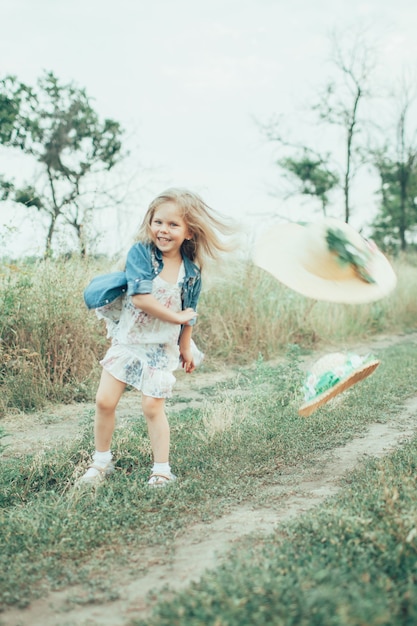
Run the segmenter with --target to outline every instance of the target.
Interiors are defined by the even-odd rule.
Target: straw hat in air
[[[256,240],[253,256],[254,263],[264,269],[281,282],[293,290],[313,299],[334,302],[354,304],[376,301],[388,295],[396,286],[397,278],[389,261],[373,242],[366,241],[355,229],[345,222],[332,218],[326,218],[320,221],[303,225],[296,223],[275,224]]]

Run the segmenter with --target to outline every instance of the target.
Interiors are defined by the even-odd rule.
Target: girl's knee
[[[104,369],[103,369],[98,389],[96,395],[96,407],[99,411],[110,412],[115,410],[126,385],[125,383],[116,379]]]
[[[142,395],[142,407],[145,417],[151,419],[158,416],[162,413],[164,413],[165,399],[163,398],[156,398],[148,396]]]
[[[117,405],[117,401],[111,396],[107,393],[103,392],[99,390],[96,395],[96,407],[99,411],[104,412],[114,411]]]

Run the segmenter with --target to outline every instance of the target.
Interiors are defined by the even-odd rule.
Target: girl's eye
[[[170,226],[172,227],[176,227],[179,225],[175,223],[171,223]]]

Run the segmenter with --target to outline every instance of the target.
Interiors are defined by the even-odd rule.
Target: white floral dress
[[[141,391],[146,395],[157,398],[168,398],[172,396],[172,389],[176,379],[172,372],[179,367],[180,356],[178,342],[180,325],[166,322],[154,317],[135,307],[130,296],[122,296],[112,303],[96,310],[97,316],[106,320],[108,336],[112,338],[112,344],[104,357],[100,362],[104,369],[117,379],[130,385]],[[176,284],[168,283],[158,275],[152,280],[152,295],[162,304],[173,311],[178,312],[182,310],[181,295],[181,285],[184,275],[184,267],[182,263]]]

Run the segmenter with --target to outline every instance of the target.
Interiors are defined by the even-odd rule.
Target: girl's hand
[[[192,320],[197,317],[197,313],[191,308],[188,308],[178,313],[179,324],[188,325],[188,323]]]
[[[191,350],[192,349],[181,350],[181,354],[182,366],[186,373],[192,373],[195,369],[196,368]]]

